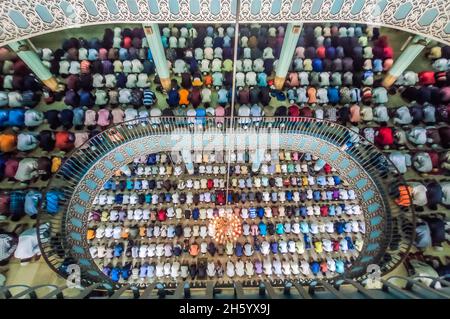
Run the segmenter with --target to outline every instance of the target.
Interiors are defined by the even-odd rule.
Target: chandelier
[[[214,240],[220,244],[224,244],[228,242],[236,242],[238,238],[242,235],[242,222],[240,217],[233,214],[229,214],[225,216],[215,216],[211,222],[213,227],[215,231],[214,236]]]

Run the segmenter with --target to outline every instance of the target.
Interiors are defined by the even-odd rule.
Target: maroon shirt
[[[249,91],[248,89],[243,89],[239,91],[239,103],[244,104],[248,104],[250,100],[250,96]]]
[[[68,76],[66,80],[66,83],[67,89],[72,90],[76,90],[78,89],[78,85],[79,79],[78,75],[73,75]]]
[[[7,160],[5,164],[4,176],[8,178],[14,178],[15,175],[17,171],[19,164],[19,160],[18,160],[14,158]]]
[[[5,194],[0,194],[0,214],[5,215],[9,213],[9,207],[10,199],[9,194],[3,193]]]
[[[201,104],[201,96],[200,89],[196,87],[194,87],[191,92],[190,95],[190,101],[193,106],[196,107]]]

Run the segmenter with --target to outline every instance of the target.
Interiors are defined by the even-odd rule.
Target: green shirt
[[[223,71],[227,72],[231,72],[233,69],[233,63],[231,59],[227,59],[223,61]]]

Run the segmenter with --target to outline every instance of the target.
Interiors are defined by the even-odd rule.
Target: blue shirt
[[[123,194],[116,194],[115,197],[115,203],[117,204],[121,204],[123,201]]]
[[[214,28],[212,26],[208,26],[206,30],[207,32],[207,36],[213,37],[214,35]]]
[[[134,189],[137,190],[141,190],[142,188],[142,181],[140,180],[136,180],[134,184]]]
[[[321,194],[319,190],[314,190],[313,193],[313,200],[316,201],[320,201],[321,197]]]
[[[81,91],[79,92],[80,102],[79,106],[91,106],[93,105],[93,101],[91,97],[91,93],[88,91]]]
[[[277,223],[276,228],[276,232],[278,235],[282,235],[284,232],[284,228],[282,223]]]
[[[267,74],[262,72],[263,73],[258,73],[257,78],[257,80],[258,86],[262,87],[266,87],[267,85]]]
[[[0,110],[0,127],[6,126],[8,122],[8,115],[9,111],[7,110]]]
[[[257,214],[259,218],[263,218],[264,216],[264,209],[262,207],[258,207],[257,212]]]
[[[225,35],[223,39],[223,47],[231,47],[231,38],[227,35]]]
[[[339,103],[340,99],[339,94],[339,90],[337,88],[333,87],[329,87],[328,90],[328,95],[329,103],[334,104],[335,104]]]
[[[8,125],[11,126],[23,126],[24,124],[24,118],[25,110],[23,109],[18,108],[14,108],[10,110],[8,116]]]
[[[278,244],[277,242],[273,242],[269,245],[271,246],[271,250],[273,254],[277,254],[278,252]]]
[[[129,179],[127,179],[126,182],[126,186],[127,190],[132,190],[133,188],[133,181]]]
[[[121,244],[117,244],[114,248],[114,256],[116,257],[120,257],[123,251],[123,245]]]
[[[221,104],[227,104],[228,102],[228,91],[225,89],[220,89],[217,94],[218,94],[218,103]]]
[[[128,51],[126,48],[120,48],[119,51],[119,58],[121,61],[128,60],[129,56]]]
[[[344,269],[345,269],[343,261],[339,260],[336,260],[335,262],[336,272],[339,273],[344,273]]]
[[[179,94],[177,90],[175,89],[173,89],[168,92],[168,101],[169,106],[173,107],[178,106],[179,102]]]
[[[333,176],[334,181],[335,185],[337,185],[341,184],[341,180],[339,176]]]
[[[326,57],[331,60],[335,59],[336,57],[336,49],[333,47],[331,46],[326,49]]]
[[[347,240],[347,245],[350,250],[353,250],[354,248],[353,242],[351,238],[348,236],[346,237],[345,238],[346,242]]]
[[[37,214],[38,210],[38,206],[39,202],[42,198],[42,194],[36,191],[31,190],[26,194],[25,199],[25,208],[24,206],[25,213],[29,215],[29,216],[33,216]]]
[[[204,124],[206,119],[205,118],[206,114],[206,110],[203,108],[197,108],[196,111],[196,123],[199,124]]]
[[[374,60],[373,61],[373,72],[382,72],[383,70],[383,61],[380,59],[376,59]]]
[[[84,123],[84,116],[85,112],[83,108],[79,107],[77,107],[73,109],[73,125],[77,126],[78,125],[83,125]]]
[[[194,208],[192,212],[192,217],[194,220],[198,220],[199,218],[199,210],[198,208]]]
[[[258,226],[259,227],[260,235],[262,236],[266,236],[267,234],[267,228],[266,224],[265,224],[262,222],[260,222]]]
[[[323,70],[323,63],[321,59],[317,58],[315,58],[314,60],[313,58],[312,64],[313,70],[316,72],[322,72]]]
[[[90,61],[94,61],[98,59],[98,51],[96,49],[92,49],[92,48],[88,50],[88,60]]]
[[[116,282],[119,281],[120,277],[120,268],[116,268],[116,267],[111,270],[111,274],[110,275],[112,280]]]
[[[58,213],[59,207],[59,201],[62,197],[62,194],[59,192],[55,190],[53,190],[46,193],[46,205],[47,213],[51,214],[55,214]]]
[[[243,249],[242,244],[238,243],[236,243],[235,252],[235,253],[237,257],[241,257],[243,254]]]
[[[106,190],[115,190],[116,188],[116,184],[114,180],[108,180],[104,185],[103,189],[104,188]]]
[[[148,158],[147,159],[147,164],[150,165],[154,165],[156,162],[156,154],[149,154]]]
[[[308,216],[307,215],[307,210],[305,206],[301,206],[300,209],[300,215],[304,217]]]
[[[321,175],[316,178],[316,183],[321,186],[326,186],[327,184],[327,183],[326,179],[324,175]]]
[[[331,216],[335,216],[336,212],[335,207],[334,205],[330,205],[328,209],[328,215]]]
[[[306,249],[311,249],[311,240],[309,236],[310,235],[304,234],[304,238],[305,246]]]
[[[344,232],[344,228],[345,226],[343,222],[336,222],[335,225],[336,232],[339,234],[342,234]]]
[[[126,280],[129,278],[131,272],[129,266],[127,267],[122,268],[122,277],[125,281]]]
[[[288,201],[292,201],[293,197],[293,195],[292,191],[286,191],[286,198]]]
[[[162,43],[164,48],[168,48],[169,47],[168,42],[168,38],[166,36],[162,35],[161,38]],[[148,51],[150,52],[150,48]]]
[[[309,224],[307,222],[303,222],[301,223],[300,224],[300,228],[301,232],[305,234],[308,233],[309,233]],[[306,208],[305,209],[306,211]]]
[[[315,261],[311,263],[311,269],[312,273],[316,275],[318,274],[320,270],[320,266],[318,262]]]

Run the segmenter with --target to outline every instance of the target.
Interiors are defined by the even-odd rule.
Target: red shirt
[[[291,117],[299,117],[300,113],[299,108],[298,106],[294,104],[295,105],[291,105],[288,109],[288,115]]]
[[[208,179],[207,182],[207,187],[208,189],[212,189],[214,185],[213,181],[212,179]]]
[[[55,132],[55,148],[65,151],[71,150],[74,146],[74,141],[75,139],[72,133],[65,131]]]
[[[317,48],[316,53],[319,58],[324,59],[325,59],[326,55],[326,48],[323,46],[321,46]]]
[[[433,166],[433,168],[438,168],[440,167],[439,162],[440,162],[439,158],[439,154],[435,152],[428,152],[429,155]]]
[[[324,205],[325,206],[321,206],[320,209],[320,213],[322,217],[327,217],[328,215],[328,206]]]
[[[326,174],[330,174],[332,169],[332,168],[327,162],[324,166],[324,170]]]
[[[166,211],[162,209],[158,211],[158,221],[165,221],[167,218]]]
[[[123,42],[123,47],[127,49],[129,49],[132,45],[132,39],[129,37],[124,37]]]
[[[419,73],[419,80],[421,85],[431,85],[435,84],[435,73],[432,71],[424,71]]]
[[[392,48],[388,46],[383,49],[383,55],[385,59],[390,59],[394,58],[394,53]]]
[[[305,117],[313,117],[313,110],[310,108],[306,106],[300,109],[300,116]]]
[[[225,201],[226,201],[225,197],[225,193],[223,191],[220,191],[216,192],[216,203],[219,205],[225,205]]]
[[[394,143],[394,138],[392,129],[388,127],[380,127],[378,131],[378,135],[375,138],[375,142],[378,144],[382,146],[391,145]]]
[[[340,245],[339,241],[334,240],[333,243],[333,250],[335,251],[339,251],[340,249]]]

